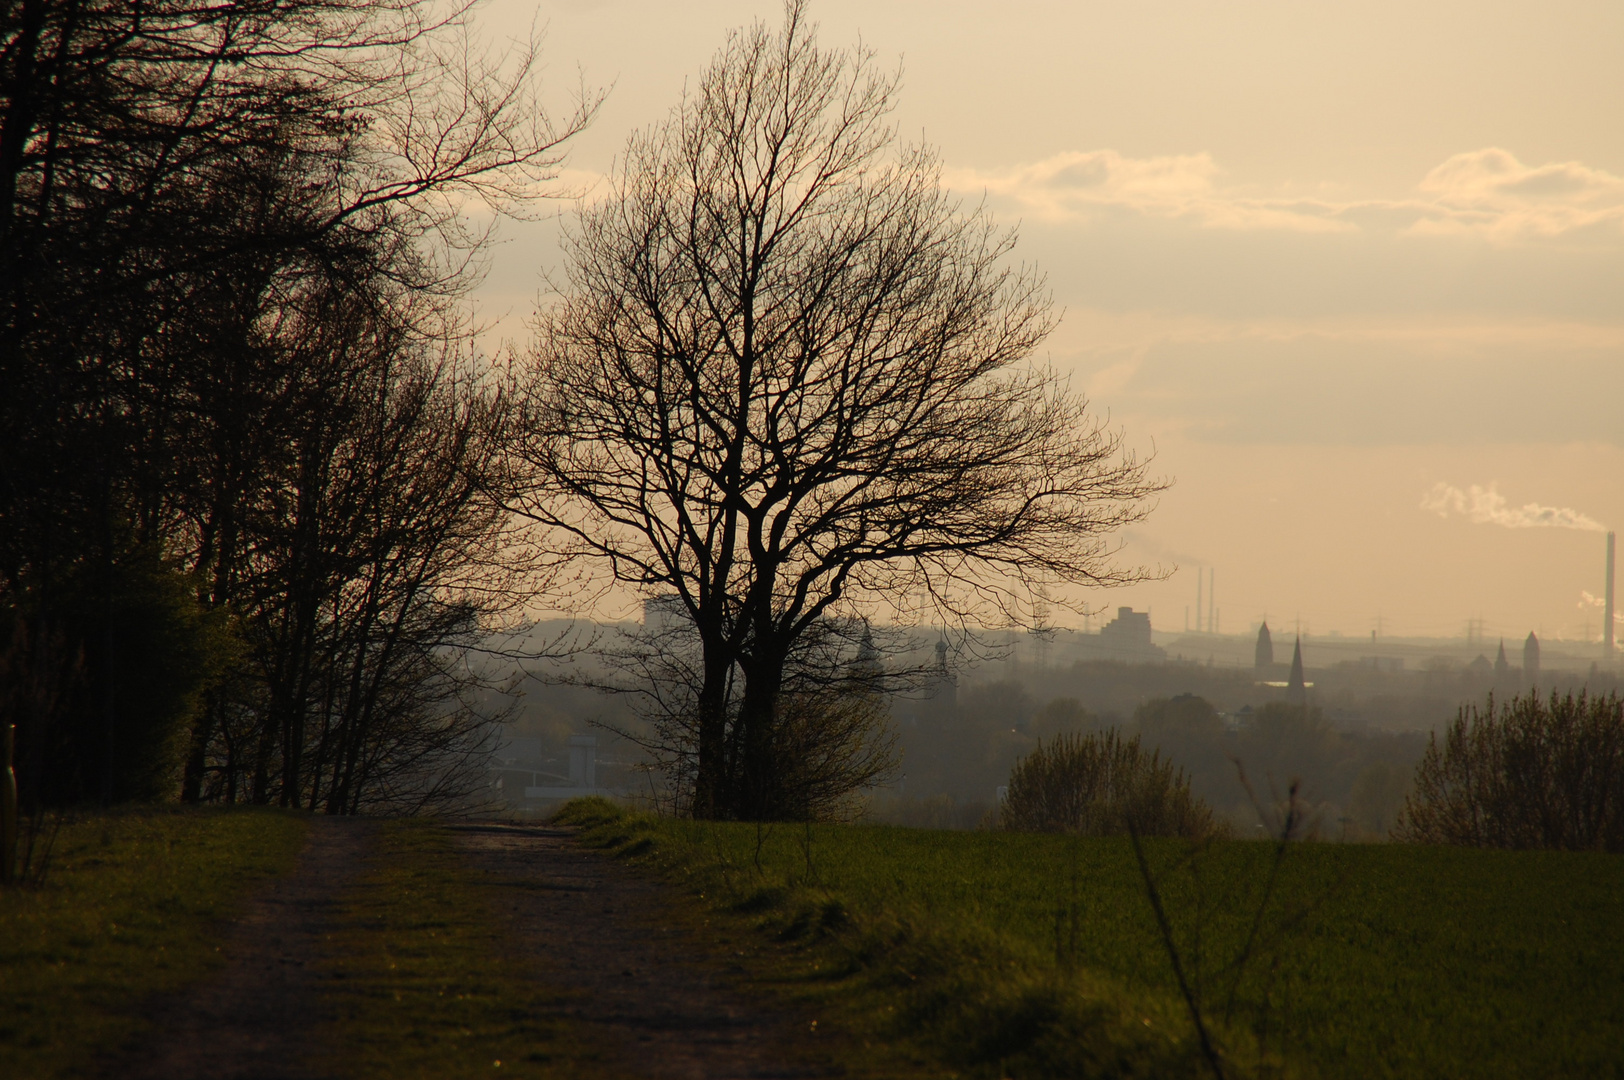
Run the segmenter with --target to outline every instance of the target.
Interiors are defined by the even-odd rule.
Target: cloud
[[[1624,179],[1577,162],[1552,163],[1537,167],[1524,166],[1513,154],[1499,148],[1489,148],[1455,155],[1429,172],[1418,188],[1432,200],[1433,212],[1413,225],[1416,232],[1477,232],[1496,239],[1510,240],[1554,236],[1589,231],[1624,232]]]
[[[1333,219],[1333,205],[1300,200],[1274,200],[1240,197],[1217,186],[1222,171],[1208,153],[1132,159],[1110,149],[1082,152],[1067,152],[1000,174],[951,169],[944,175],[949,186],[960,190],[980,188],[993,195],[1007,197],[1040,216],[1052,220],[1089,220],[1098,215],[1125,211],[1146,216],[1189,220],[1204,227],[1235,228],[1282,228],[1312,231],[1349,231],[1355,226]]]
[[[1421,178],[1414,197],[1400,199],[1335,200],[1282,195],[1270,196],[1220,184],[1223,170],[1208,153],[1131,159],[1111,149],[1067,152],[1007,171],[948,170],[943,179],[959,191],[980,189],[1047,220],[1085,222],[1113,213],[1182,220],[1204,228],[1334,233],[1385,231],[1411,235],[1476,235],[1495,243],[1510,244],[1564,237],[1624,240],[1624,179],[1575,161],[1528,167],[1503,148],[1491,147],[1452,156]]]
[[[1447,518],[1452,513],[1467,515],[1476,524],[1493,524],[1509,528],[1552,527],[1591,531],[1605,531],[1605,527],[1586,515],[1569,508],[1548,507],[1532,502],[1519,507],[1511,506],[1492,483],[1485,487],[1473,485],[1465,491],[1439,481],[1422,499],[1421,508]]]

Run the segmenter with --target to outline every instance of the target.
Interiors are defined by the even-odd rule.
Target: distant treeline
[[[1425,748],[1427,735],[1421,732],[1337,731],[1319,708],[1268,702],[1242,719],[1226,718],[1204,697],[1189,693],[1147,699],[1126,715],[1096,711],[1075,697],[1054,697],[1042,702],[1019,683],[1001,681],[968,686],[955,703],[926,703],[901,725],[905,782],[875,798],[876,811],[883,818],[922,824],[970,827],[990,808],[1017,762],[1043,742],[1067,734],[1117,729],[1187,772],[1194,792],[1227,820],[1247,828],[1257,823],[1235,765],[1240,762],[1260,794],[1266,798],[1272,786],[1283,793],[1292,779],[1300,779],[1322,833],[1385,836],[1402,807],[1411,772]]]

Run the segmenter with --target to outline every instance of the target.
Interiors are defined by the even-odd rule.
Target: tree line
[[[560,142],[586,122],[592,102],[555,125],[536,104],[532,52],[492,62],[467,49],[469,11],[408,0],[154,0],[19,0],[0,11],[0,483],[5,710],[19,729],[19,780],[26,805],[166,797],[270,803],[339,812],[424,806],[467,795],[489,730],[468,699],[480,676],[464,653],[517,600],[526,570],[502,552],[507,519],[488,499],[512,415],[507,398],[475,361],[462,304],[480,239],[457,212],[459,199],[501,203],[555,172]]]
[[[574,586],[583,603],[628,596],[674,604],[681,628],[607,658],[655,721],[649,741],[684,809],[699,816],[756,819],[816,815],[891,766],[875,696],[896,673],[862,657],[872,615],[922,607],[960,627],[1013,616],[1051,585],[1099,586],[1135,578],[1112,559],[1111,533],[1143,515],[1160,484],[1055,373],[1029,360],[1055,321],[1041,275],[1007,265],[1015,237],[944,191],[933,150],[901,144],[889,119],[899,82],[865,50],[822,48],[800,0],[787,3],[782,26],[737,30],[668,119],[634,135],[603,191],[571,218],[558,297],[543,308],[531,350],[498,364],[478,351],[465,306],[488,234],[466,207],[517,212],[555,177],[565,142],[592,119],[599,97],[587,92],[557,121],[539,104],[533,49],[492,58],[471,38],[472,6],[417,0],[16,0],[0,17],[0,594],[5,711],[18,728],[20,784],[28,806],[144,798],[271,803],[336,813],[425,809],[477,796],[498,714],[483,706],[499,669],[480,658],[492,631]]]

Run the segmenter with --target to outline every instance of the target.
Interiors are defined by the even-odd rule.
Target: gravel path
[[[730,962],[721,941],[701,941],[672,918],[668,886],[638,876],[605,855],[575,846],[570,830],[543,826],[478,824],[455,827],[456,835],[473,862],[500,881],[498,904],[513,930],[513,944],[533,957],[539,975],[571,996],[570,1015],[585,1027],[585,1036],[602,1049],[612,1072],[652,1080],[744,1080],[748,1078],[818,1078],[844,1075],[821,1050],[810,1023],[749,993],[741,966]]]

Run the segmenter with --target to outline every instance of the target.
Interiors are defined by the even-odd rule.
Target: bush
[[[1415,842],[1484,847],[1624,851],[1624,701],[1615,694],[1601,697],[1552,695],[1547,702],[1535,696],[1517,697],[1497,707],[1491,694],[1484,709],[1464,706],[1440,743],[1434,734],[1416,773],[1414,788],[1394,832],[1395,838]]]
[[[1085,735],[1061,735],[1037,748],[1016,764],[1011,774],[1002,811],[1003,828],[1020,831],[1076,832],[1088,835],[1115,835],[1127,832],[1130,822],[1140,835],[1169,836],[1204,836],[1216,830],[1212,812],[1204,802],[1192,794],[1187,774],[1162,759],[1159,752],[1144,753],[1138,736],[1124,742],[1114,729]]]
[[[225,610],[206,611],[197,599],[197,582],[168,564],[157,544],[131,546],[107,566],[87,562],[65,574],[55,585],[53,620],[42,619],[35,610],[0,606],[0,712],[18,717],[17,770],[21,800],[27,809],[90,802],[165,801],[177,795],[187,741],[206,692],[238,657],[240,647]]]

